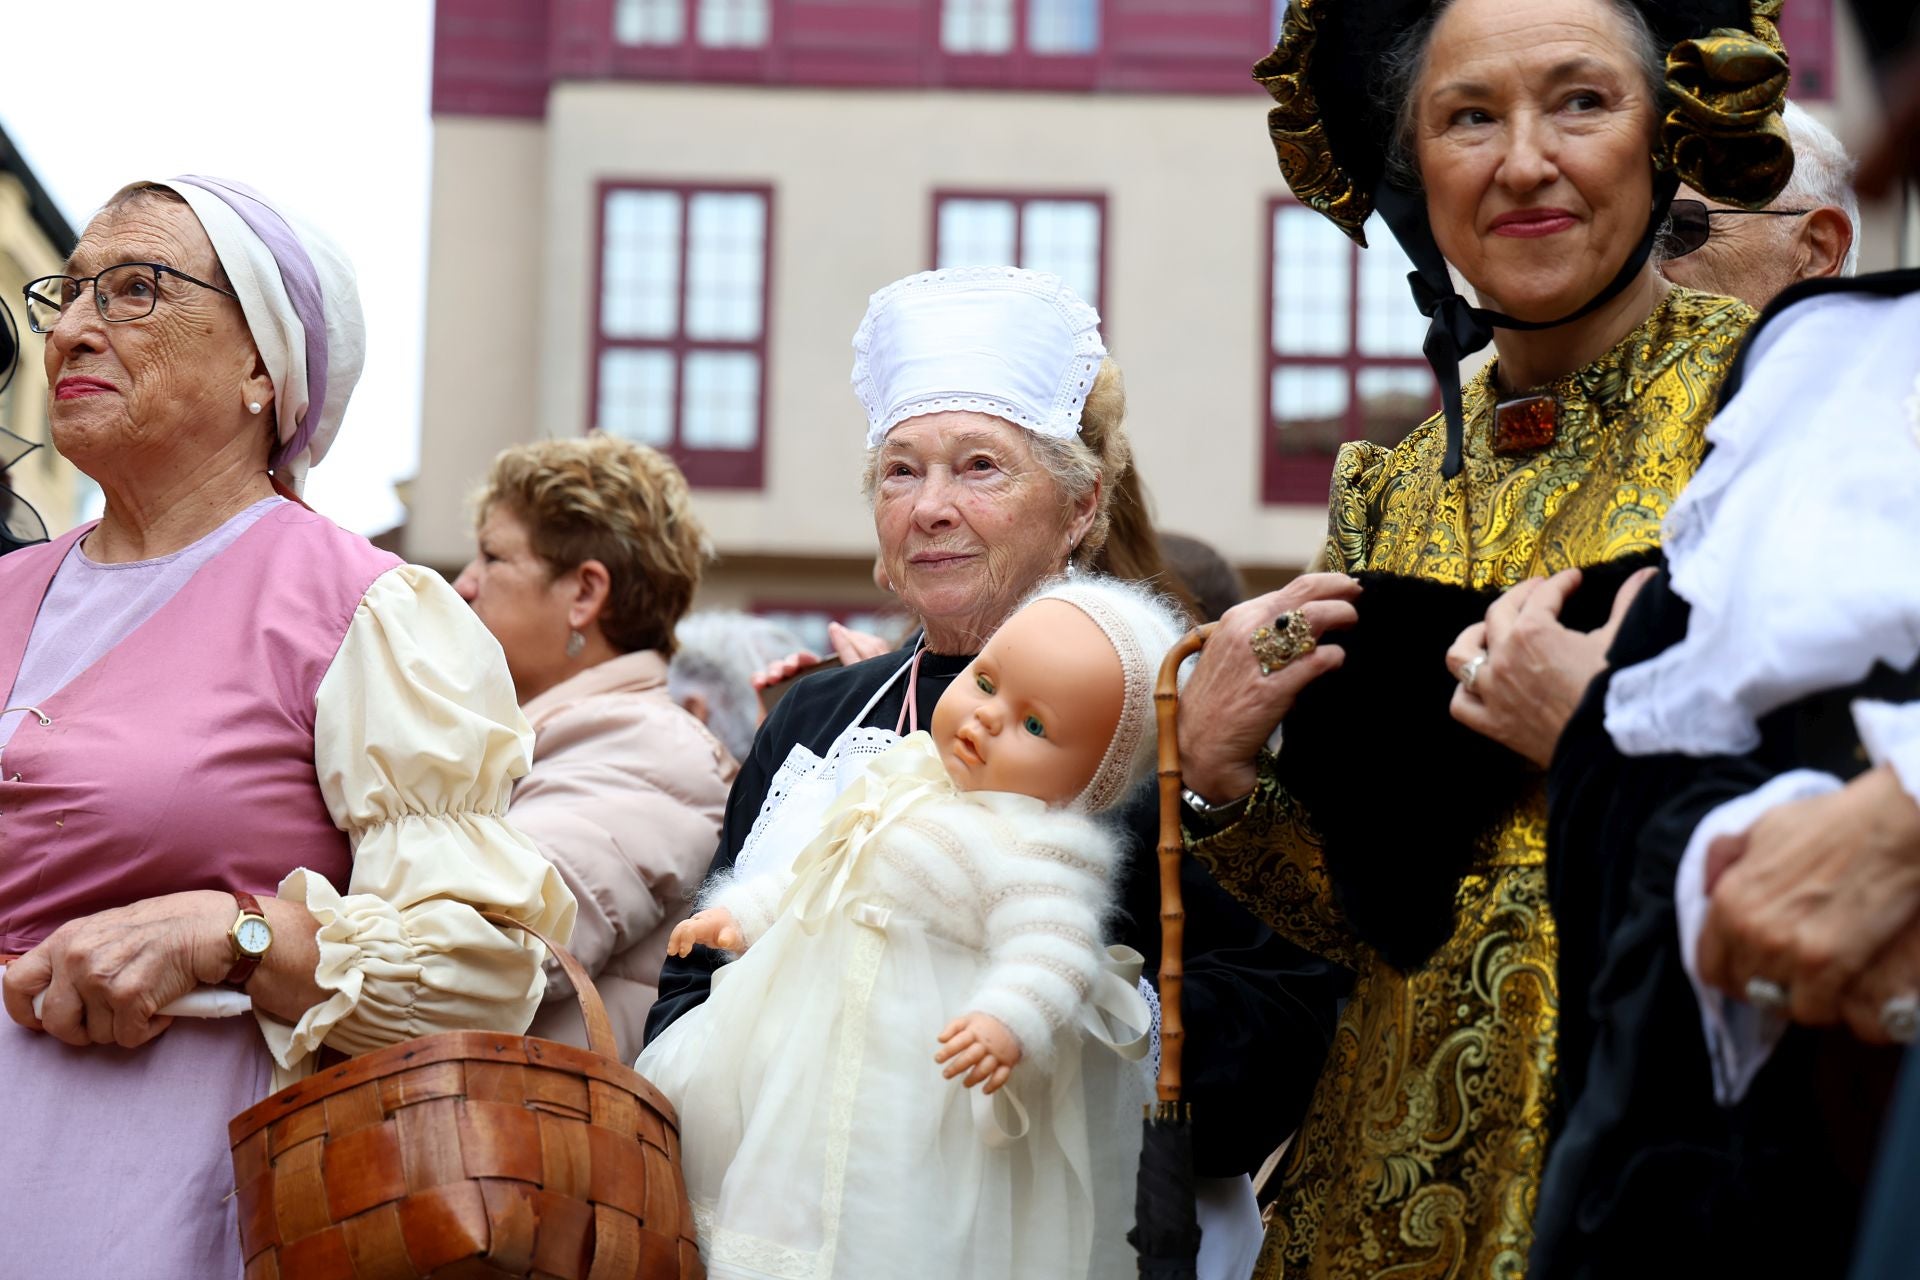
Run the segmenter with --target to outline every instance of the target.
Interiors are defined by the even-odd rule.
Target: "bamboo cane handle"
[[[1180,1099],[1184,1033],[1182,1003],[1184,967],[1184,910],[1180,884],[1180,869],[1184,848],[1181,827],[1182,789],[1178,735],[1178,674],[1183,661],[1201,648],[1215,627],[1209,623],[1190,632],[1175,644],[1160,667],[1155,691],[1160,811],[1158,859],[1160,875],[1162,948],[1158,979],[1161,1008],[1161,1055],[1156,1090],[1160,1102],[1177,1103]]]

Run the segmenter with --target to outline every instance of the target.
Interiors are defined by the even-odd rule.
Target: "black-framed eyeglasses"
[[[1752,210],[1712,208],[1700,201],[1688,199],[1676,199],[1670,202],[1668,218],[1662,229],[1660,241],[1662,259],[1670,260],[1685,256],[1704,246],[1710,238],[1710,219],[1714,217],[1745,216],[1798,217],[1810,213],[1812,209],[1774,209]]]
[[[83,288],[91,293],[100,316],[107,322],[122,323],[145,318],[153,313],[160,295],[159,277],[164,273],[238,301],[237,295],[225,288],[194,277],[165,264],[152,262],[125,262],[108,267],[93,276],[77,278],[64,275],[52,275],[29,282],[24,289],[30,330],[38,334],[50,333],[67,307],[80,298]]]

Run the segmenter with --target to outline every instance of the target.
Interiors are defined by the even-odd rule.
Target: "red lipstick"
[[[1515,238],[1533,238],[1549,236],[1571,228],[1579,221],[1571,212],[1556,208],[1538,208],[1509,211],[1494,218],[1490,228],[1493,234]]]
[[[118,393],[118,388],[103,380],[85,376],[68,376],[57,381],[55,388],[55,400],[77,399],[86,396],[104,393]]]

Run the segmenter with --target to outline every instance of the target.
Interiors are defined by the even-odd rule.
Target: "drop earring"
[[[583,653],[586,641],[583,633],[577,629],[570,630],[565,649],[566,656],[570,659],[576,659]]]
[[[253,401],[248,403],[248,408],[251,414],[257,415],[262,412],[263,406],[261,402],[257,401]]]

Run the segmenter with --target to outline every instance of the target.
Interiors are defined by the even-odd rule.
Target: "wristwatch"
[[[1184,806],[1199,820],[1197,824],[1211,830],[1225,826],[1238,817],[1240,812],[1251,798],[1252,792],[1229,801],[1215,803],[1207,800],[1189,788],[1182,788],[1181,794]]]
[[[228,933],[235,963],[224,979],[224,986],[243,989],[273,943],[272,927],[253,894],[235,890],[233,894],[239,908],[239,913]]]

